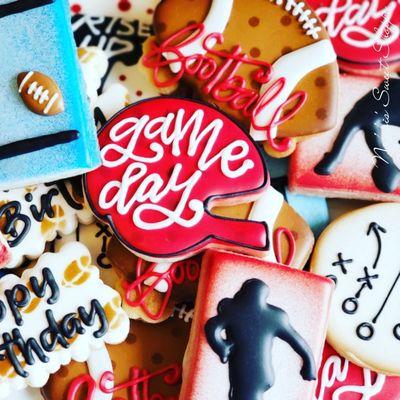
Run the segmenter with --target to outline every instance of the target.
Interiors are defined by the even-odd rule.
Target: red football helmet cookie
[[[99,137],[103,166],[85,176],[86,195],[96,215],[109,223],[120,240],[134,253],[150,261],[168,260],[173,261],[186,258],[208,247],[235,248],[253,254],[263,254],[269,247],[266,223],[217,217],[209,213],[213,205],[234,204],[255,200],[266,189],[269,182],[268,174],[259,149],[240,127],[217,110],[201,103],[175,98],[157,98],[134,104],[122,111],[110,120],[100,132]]]

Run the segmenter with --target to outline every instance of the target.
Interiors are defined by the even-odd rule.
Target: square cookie
[[[100,160],[95,128],[86,98],[86,94],[78,63],[74,41],[70,26],[68,1],[64,0],[20,0],[12,2],[0,0],[0,35],[2,42],[0,49],[0,60],[7,60],[0,65],[0,189],[6,189],[50,181],[82,173],[99,165]]]
[[[400,80],[346,75],[341,75],[340,84],[339,125],[328,132],[306,140],[299,145],[290,162],[289,175],[289,188],[294,192],[332,197],[350,198],[379,201],[400,201],[400,111],[398,104],[400,97]]]
[[[184,373],[181,400],[195,400],[209,399],[218,400],[239,399],[258,400],[283,399],[287,400],[312,399],[316,384],[316,376],[325,338],[328,311],[333,285],[332,281],[309,273],[243,256],[225,252],[207,251],[203,260],[193,325],[184,364]]]

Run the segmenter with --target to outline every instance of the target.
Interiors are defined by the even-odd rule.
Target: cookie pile
[[[1,63],[0,68],[0,252],[0,399],[51,400],[393,400],[400,398],[400,316],[397,305],[400,294],[400,261],[397,251],[400,234],[400,39],[400,4],[391,0],[270,0],[19,0],[0,4]]]

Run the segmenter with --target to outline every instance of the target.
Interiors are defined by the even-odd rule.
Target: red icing
[[[294,259],[296,248],[296,242],[292,231],[287,228],[283,227],[278,227],[274,232],[273,238],[274,244],[274,250],[278,264],[291,265]],[[289,251],[286,260],[282,260],[282,251],[281,240],[283,234],[288,241]]]
[[[400,45],[399,34],[400,14],[400,3],[392,0],[310,0],[309,5],[313,7],[322,20],[330,35],[341,64],[344,68],[371,70],[385,69],[386,64],[400,64]]]
[[[4,267],[11,261],[11,257],[12,257],[10,249],[4,237],[0,237],[0,268],[3,267]],[[1,232],[0,235],[2,235]]]
[[[265,137],[276,151],[285,152],[290,148],[292,141],[288,138],[278,141],[271,137],[271,129],[284,123],[298,112],[306,100],[307,96],[303,90],[291,95],[288,99],[275,110],[272,120],[266,126],[256,126],[255,117],[266,109],[274,98],[283,90],[285,83],[285,78],[280,78],[261,95],[258,90],[247,88],[245,78],[235,73],[244,64],[251,65],[258,68],[253,74],[253,81],[260,84],[268,83],[271,79],[272,67],[270,63],[253,59],[244,54],[240,45],[234,46],[230,52],[213,50],[211,43],[223,44],[224,40],[223,35],[219,33],[212,33],[204,38],[202,45],[207,55],[197,54],[186,57],[180,52],[181,48],[196,41],[204,32],[204,24],[192,24],[180,30],[160,44],[153,43],[152,48],[141,60],[146,67],[153,69],[153,79],[156,86],[161,88],[171,86],[179,82],[184,75],[193,76],[204,84],[201,90],[217,101],[228,104],[233,110],[238,110],[245,116],[250,118],[252,126],[265,132]],[[181,66],[180,71],[171,78],[166,80],[160,80],[160,70],[164,67],[177,63]],[[287,114],[280,117],[282,110],[293,102],[298,102]],[[163,57],[166,52],[174,55],[173,59],[168,60]],[[214,58],[224,60],[219,67]],[[184,39],[187,34],[190,34],[188,38]]]
[[[132,307],[140,307],[143,311],[150,319],[157,320],[163,315],[171,297],[173,286],[183,284],[187,280],[194,283],[198,280],[200,272],[200,266],[197,260],[192,258],[192,259],[181,261],[173,264],[166,272],[162,273],[153,271],[157,264],[154,263],[148,267],[145,273],[142,273],[143,260],[139,259],[136,266],[136,279],[133,283],[124,285],[125,293],[125,302]],[[167,284],[167,290],[164,294],[162,303],[159,309],[156,313],[152,312],[146,305],[146,299],[155,289],[157,285],[162,282]],[[143,285],[147,280],[153,278],[154,282],[149,286],[143,289]],[[134,292],[136,300],[131,301],[132,292]]]
[[[171,258],[175,260],[183,259],[210,246],[239,249],[256,255],[269,249],[266,223],[223,218],[212,215],[209,211],[213,203],[222,204],[256,199],[269,184],[268,174],[259,150],[252,140],[230,119],[215,109],[201,103],[181,99],[159,98],[140,102],[128,107],[110,120],[99,133],[99,142],[102,150],[103,166],[85,176],[85,188],[88,201],[97,216],[109,222],[119,239],[136,254],[153,261]],[[187,121],[196,117],[198,131]],[[177,121],[181,115],[183,130]],[[162,125],[166,130],[160,138]],[[124,177],[125,185],[120,185]]]
[[[318,382],[315,398],[317,400],[329,400],[333,399],[340,400],[394,400],[400,398],[400,377],[385,377],[383,382],[382,377],[378,379],[377,374],[368,370],[346,362],[344,358],[340,356],[334,351],[332,347],[326,344],[324,350],[323,357],[319,371]],[[324,367],[327,379],[323,381],[327,382],[321,389],[321,377],[324,372]],[[373,396],[367,396],[368,390]],[[353,389],[348,387],[353,385]]]
[[[127,400],[178,400],[177,396],[165,396],[159,393],[151,394],[149,390],[149,384],[151,380],[157,377],[162,377],[163,381],[168,385],[177,385],[181,379],[182,372],[181,367],[177,364],[171,364],[171,365],[153,373],[134,367],[130,368],[130,381],[114,386],[114,374],[109,371],[104,372],[98,385],[99,391],[105,394],[110,394],[123,389],[129,389],[129,396]],[[71,382],[67,396],[67,400],[74,400],[78,399],[81,388],[86,388],[88,394],[85,400],[94,400],[95,396],[95,390],[97,385],[93,378],[88,374],[77,377]],[[114,399],[115,400],[126,400],[119,397]]]

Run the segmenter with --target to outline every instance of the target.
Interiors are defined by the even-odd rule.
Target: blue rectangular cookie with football
[[[7,189],[29,185],[77,175],[94,168],[100,164],[99,151],[94,123],[89,109],[85,88],[79,67],[76,51],[69,20],[69,8],[67,0],[0,0],[0,185],[0,189]]]

